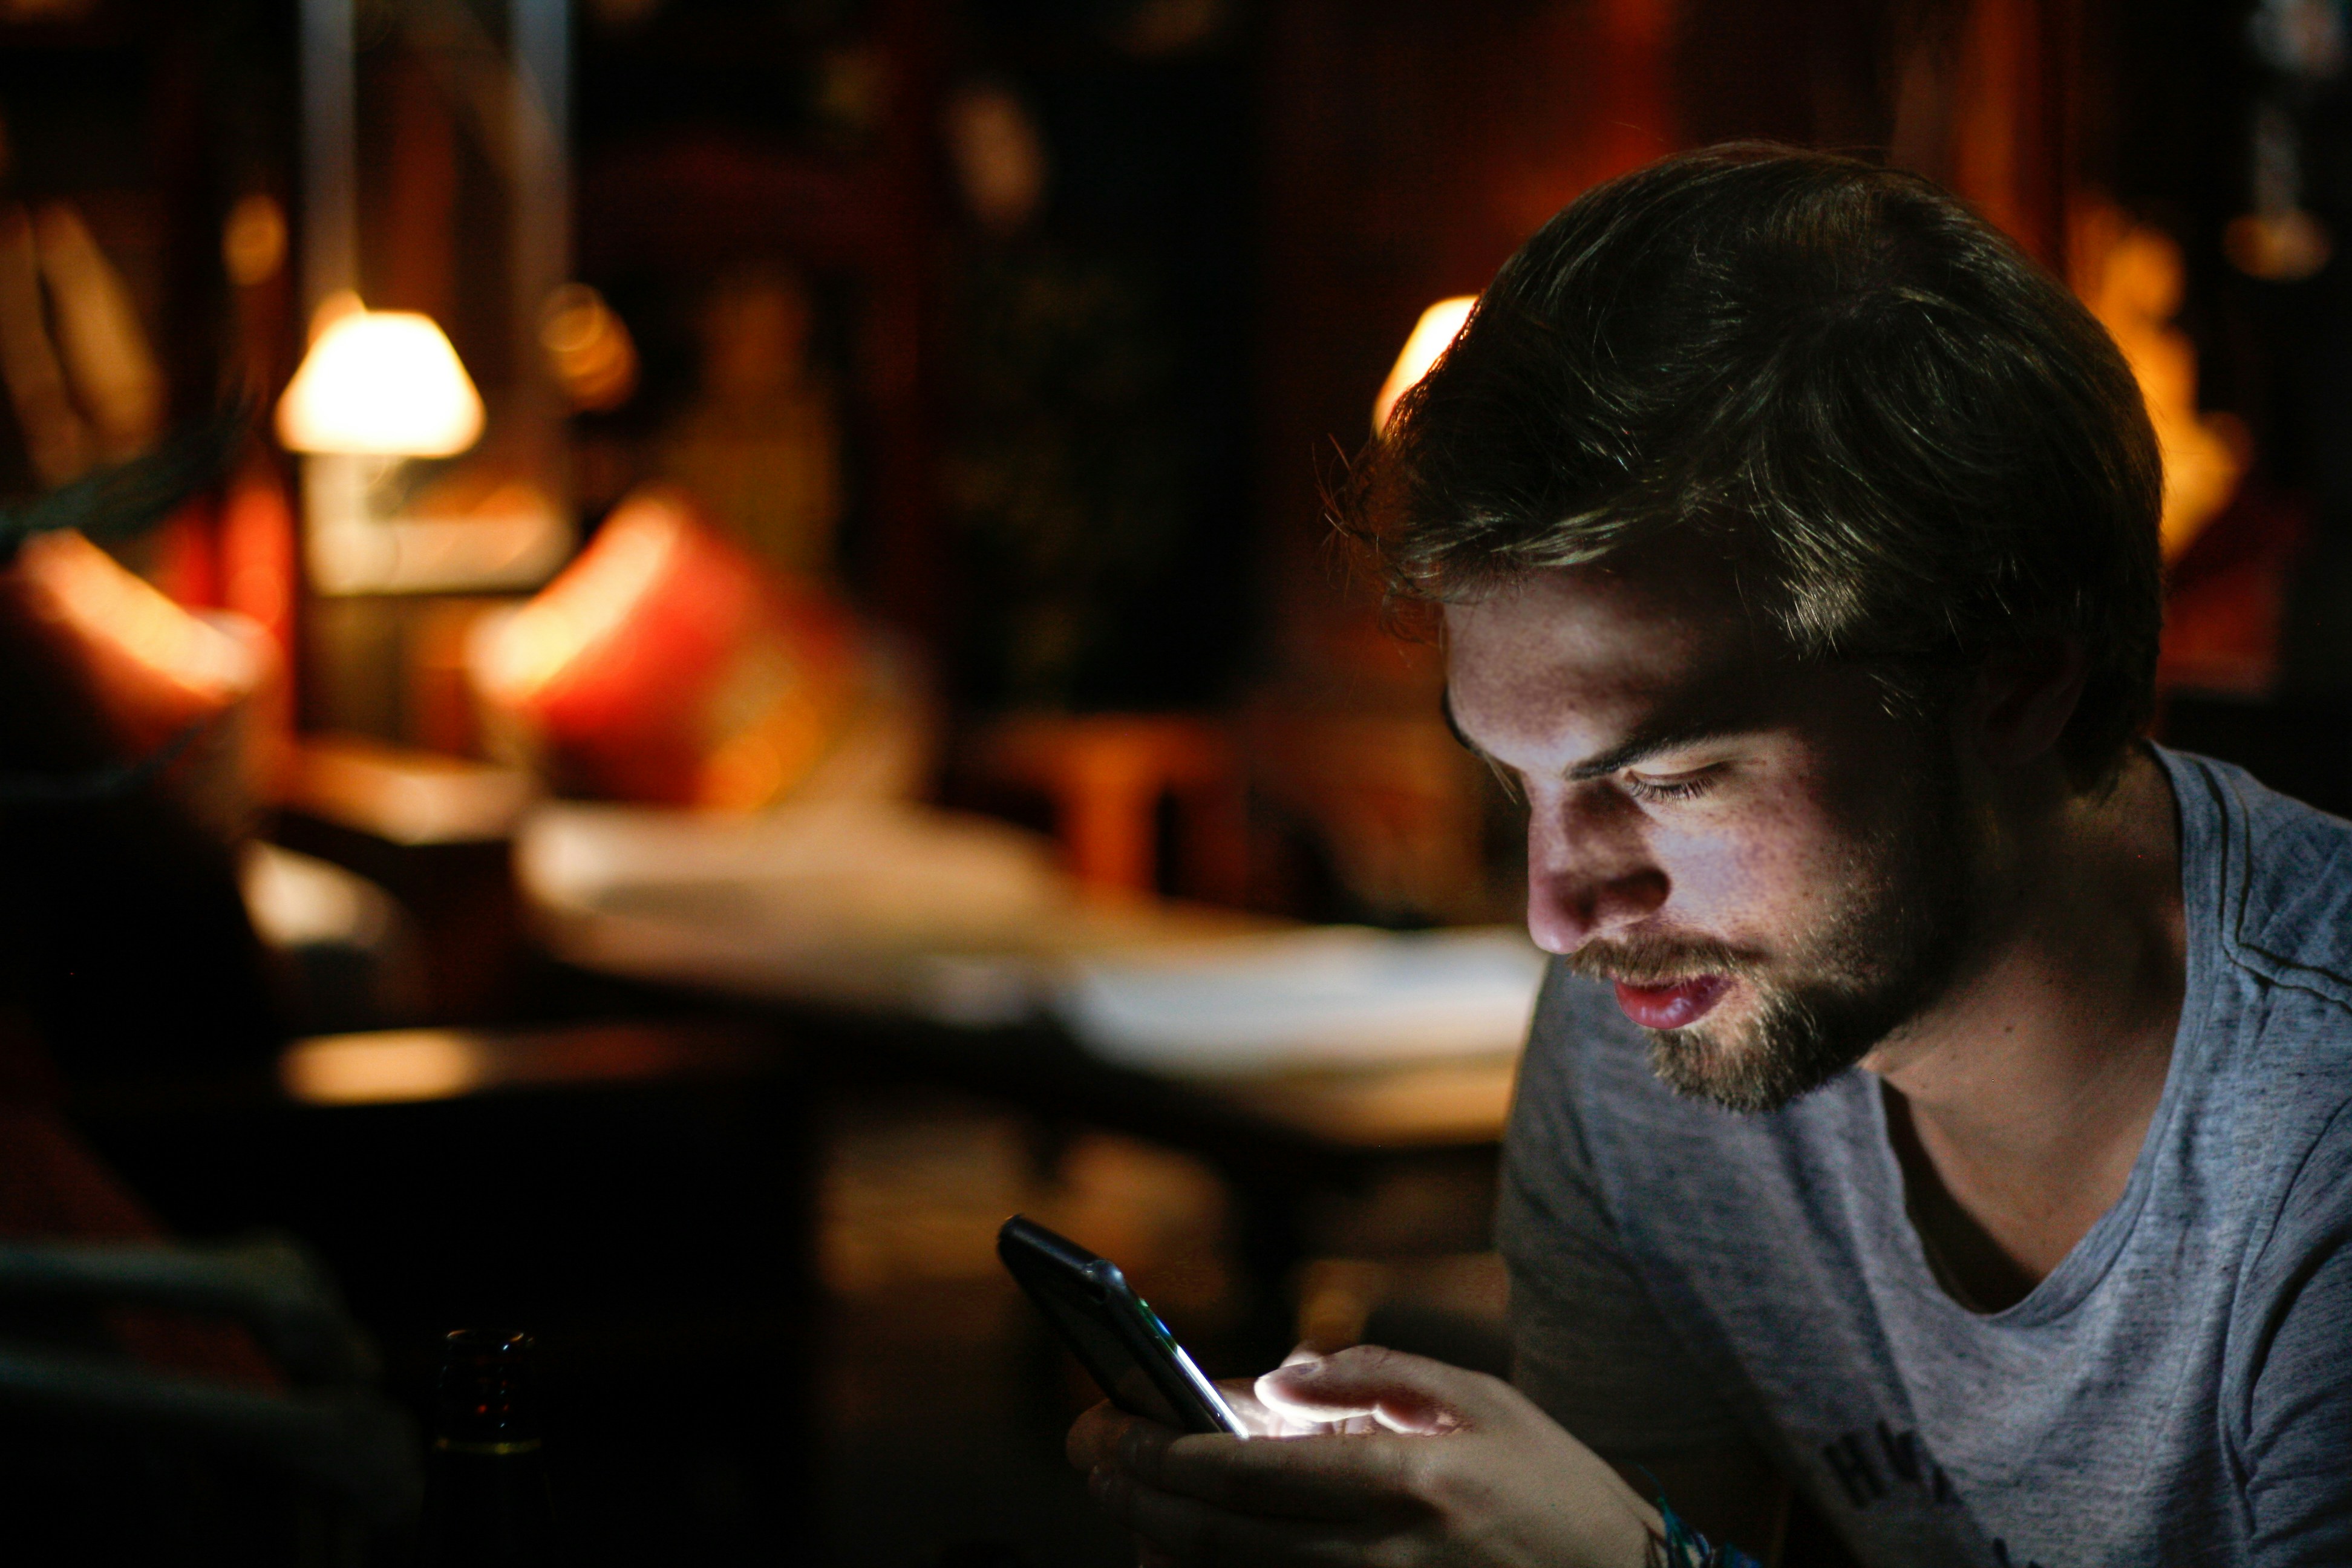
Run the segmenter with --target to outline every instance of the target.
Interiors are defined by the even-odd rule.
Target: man
[[[1675,158],[1591,191],[1503,268],[1457,343],[1412,396],[1353,498],[1397,579],[1444,606],[1452,720],[1528,805],[1531,931],[1554,953],[1507,1137],[1500,1239],[1512,1270],[1516,1386],[1376,1350],[1301,1361],[1258,1381],[1255,1418],[1287,1441],[1181,1436],[1098,1407],[1072,1432],[1072,1454],[1155,1561],[1635,1564],[1674,1557],[1657,1494],[1718,1538],[1769,1552],[1776,1494],[1793,1487],[1865,1564],[2347,1563],[2352,1548],[2352,827],[2266,792],[2243,773],[2143,743],[2159,621],[2159,460],[2138,394],[2112,342],[2057,283],[1924,181],[1832,157],[1750,147]]]

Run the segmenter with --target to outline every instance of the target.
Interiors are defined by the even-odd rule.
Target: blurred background
[[[1087,1388],[995,1266],[994,1226],[1021,1208],[1118,1259],[1216,1374],[1368,1337],[1499,1370],[1502,1280],[1486,1242],[1496,1138],[1539,962],[1522,934],[1518,823],[1439,718],[1433,650],[1396,630],[1330,538],[1320,497],[1514,247],[1585,187],[1674,150],[1751,136],[1843,150],[1944,180],[2076,289],[2131,360],[2165,447],[2170,601],[2158,733],[2338,812],[2352,803],[2352,279],[2333,247],[2352,219],[2346,7],[2335,0],[0,0],[0,1488],[36,1561],[406,1562],[443,1330],[534,1330],[558,1518],[576,1563],[1108,1563],[1126,1558],[1058,1455]]]

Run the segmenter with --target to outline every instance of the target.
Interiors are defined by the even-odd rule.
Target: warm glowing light
[[[467,450],[480,436],[484,416],[482,401],[445,333],[429,317],[415,312],[367,310],[346,304],[326,322],[278,405],[278,428],[285,447],[297,451],[405,457],[446,457]]]
[[[135,667],[140,683],[182,694],[177,700],[209,706],[225,705],[249,691],[257,679],[252,652],[226,632],[177,605],[77,532],[58,531],[36,537],[21,548],[21,570],[37,593],[40,612],[115,660]]]
[[[239,616],[186,611],[76,532],[61,531],[37,536],[22,546],[12,574],[37,635],[79,670],[121,758],[154,756],[166,744],[185,746],[200,727],[204,736],[169,773],[172,792],[207,826],[236,837],[249,833],[256,793],[268,788],[278,763],[277,718],[285,691],[277,650],[262,629]]]
[[[664,563],[677,548],[685,522],[677,509],[658,500],[618,508],[598,533],[593,543],[554,584],[492,628],[485,628],[478,667],[486,688],[499,701],[525,702],[587,650],[613,634],[661,577]]]
[[[1444,300],[1424,310],[1376,397],[1373,412],[1374,434],[1384,434],[1398,402],[1422,379],[1461,331],[1476,302],[1476,296],[1460,296]]]
[[[241,287],[256,287],[275,277],[284,263],[289,237],[285,213],[279,203],[268,194],[256,192],[240,198],[230,211],[223,231],[223,261],[231,281]]]
[[[541,322],[541,341],[556,378],[575,409],[586,412],[606,411],[625,402],[636,387],[639,363],[635,347],[625,323],[593,288],[573,282],[556,290],[548,302]]]
[[[709,522],[684,492],[650,487],[624,500],[573,563],[528,605],[478,620],[469,640],[468,667],[496,729],[566,791],[654,803],[747,810],[781,796],[816,766],[842,734],[864,692],[855,625],[818,585],[772,573]]]
[[[294,1047],[280,1061],[283,1088],[296,1100],[311,1104],[355,1104],[411,1102],[451,1098],[478,1087],[489,1074],[485,1052],[467,1036],[458,1031],[411,1030],[316,1038]]]
[[[2160,529],[2164,559],[2176,562],[2233,499],[2245,468],[2249,445],[2244,427],[2227,414],[2207,413],[2200,407],[2198,359],[2192,340],[2175,322],[2184,298],[2187,267],[2179,243],[2160,229],[2137,222],[2107,204],[2088,204],[2075,217],[2069,247],[2079,294],[2114,339],[2140,385],[2163,459],[2164,487]]]
[[[2299,282],[2315,275],[2326,266],[2333,252],[2333,240],[2325,224],[2306,211],[2295,209],[2275,214],[2248,213],[2231,219],[2223,231],[2222,252],[2235,268],[2252,277],[2272,282]]]

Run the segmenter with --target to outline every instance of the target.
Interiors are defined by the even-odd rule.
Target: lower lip
[[[1702,1018],[1717,1005],[1732,983],[1724,975],[1706,975],[1668,986],[1641,987],[1620,982],[1614,987],[1619,1005],[1629,1018],[1643,1027],[1660,1030],[1685,1027]]]

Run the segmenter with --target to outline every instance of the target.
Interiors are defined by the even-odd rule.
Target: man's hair
[[[1801,658],[1863,662],[1895,693],[1924,707],[1995,648],[2053,635],[2082,639],[2089,674],[2060,751],[2078,784],[2108,780],[2149,713],[2162,607],[2159,453],[2138,387],[2113,341],[2064,287],[1955,199],[1923,179],[1835,155],[1743,144],[1671,158],[1594,188],[1555,216],[1498,273],[1454,343],[1412,394],[1339,494],[1341,526],[1371,544],[1392,592],[1444,602],[1533,570],[1589,564],[1650,542],[1725,562]]]

